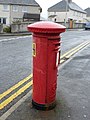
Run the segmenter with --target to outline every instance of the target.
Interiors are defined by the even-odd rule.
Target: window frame
[[[13,13],[14,12],[18,12],[18,5],[13,5],[12,8]]]
[[[28,12],[27,7],[28,6],[22,6],[22,12]]]
[[[5,5],[4,3],[3,7],[3,11],[9,11],[9,5]]]
[[[0,23],[2,23],[2,18],[0,18]]]
[[[6,18],[3,18],[3,24],[6,24]]]
[[[6,24],[7,22],[7,18],[4,17],[3,19],[1,16],[0,21],[1,24]]]

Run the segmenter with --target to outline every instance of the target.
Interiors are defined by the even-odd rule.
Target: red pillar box
[[[32,103],[35,108],[41,110],[48,110],[54,108],[56,105],[55,99],[56,95],[57,81],[57,70],[60,60],[60,43],[61,45],[60,38],[60,33],[65,32],[65,27],[59,24],[51,22],[36,22],[36,23],[29,25],[28,26],[28,30],[32,32],[33,32],[33,94]]]

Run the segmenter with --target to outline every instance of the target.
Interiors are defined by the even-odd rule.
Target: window
[[[27,6],[22,6],[22,12],[27,12]]]
[[[76,16],[78,16],[78,12],[76,12]]]
[[[79,18],[81,14],[79,11]]]
[[[82,16],[83,18],[83,14],[82,12]]]
[[[5,24],[6,24],[6,18],[0,18],[0,23]]]
[[[1,22],[1,17],[0,19],[0,24]]]
[[[13,5],[13,11],[16,12],[18,11],[18,6],[17,5]]]
[[[54,12],[54,15],[56,15],[56,12]]]
[[[78,16],[80,17],[80,11]]]
[[[56,18],[55,17],[54,22],[56,22]]]
[[[9,9],[8,5],[3,5],[3,10],[5,11],[9,11]]]
[[[3,18],[3,24],[6,24],[6,18]]]
[[[77,12],[75,10],[74,14],[76,17]]]
[[[75,16],[75,11],[73,11],[73,15]]]

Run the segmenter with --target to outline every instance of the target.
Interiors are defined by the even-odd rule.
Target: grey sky
[[[53,5],[61,1],[62,0],[36,0],[42,8],[42,10],[43,10],[41,15],[46,18],[47,16],[47,9]],[[71,0],[74,2],[78,5],[83,9],[85,9],[89,7],[90,7],[90,0]]]

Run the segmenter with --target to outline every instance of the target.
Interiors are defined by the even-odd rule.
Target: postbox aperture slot
[[[36,56],[36,43],[33,43],[32,47],[33,45],[33,49],[32,53],[35,58]]]
[[[57,46],[55,47],[60,46],[60,43],[54,45]]]

